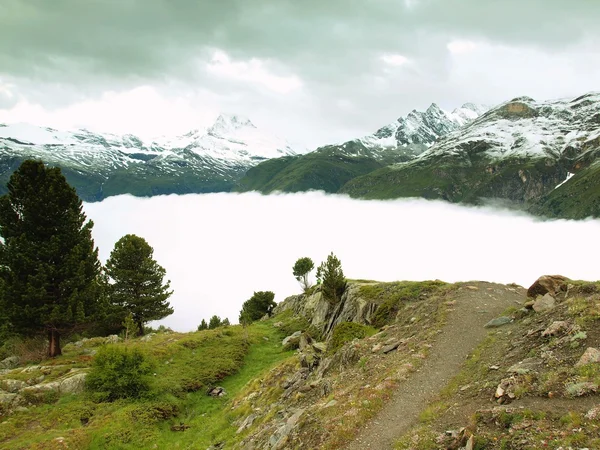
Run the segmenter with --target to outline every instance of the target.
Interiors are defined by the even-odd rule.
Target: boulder
[[[600,350],[595,348],[591,347],[586,349],[586,350],[574,367],[579,367],[585,365],[595,363],[600,363]]]
[[[570,327],[569,323],[565,321],[555,321],[547,328],[542,332],[542,336],[546,337],[549,336],[556,336],[560,334],[563,334],[569,331]]]
[[[0,405],[9,405],[14,401],[17,396],[17,394],[13,393],[0,393]]]
[[[325,353],[326,349],[327,348],[326,343],[322,342],[312,343],[312,348],[314,349],[316,353]]]
[[[534,373],[538,371],[543,364],[543,360],[536,358],[528,358],[510,367],[506,372],[517,374],[525,374],[533,372]]]
[[[227,394],[226,390],[222,387],[212,387],[207,391],[207,395],[209,396],[216,397],[223,397],[227,395]]]
[[[491,320],[484,325],[485,328],[493,328],[500,327],[510,323],[514,321],[511,317],[503,316],[501,317],[495,318]]]
[[[547,293],[542,297],[536,300],[533,306],[534,311],[538,313],[545,312],[551,310],[555,307],[556,303],[555,298],[551,294]]]
[[[300,351],[302,351],[308,348],[309,348],[313,341],[311,337],[306,333],[302,333],[300,337],[298,347]]]
[[[61,394],[67,394],[80,393],[84,391],[85,387],[85,380],[87,376],[87,373],[77,373],[74,375],[64,379],[60,383],[59,389]]]
[[[5,360],[0,361],[0,369],[12,369],[18,366],[19,362],[19,358],[16,356],[10,356],[10,357],[3,359]]]
[[[301,331],[296,331],[296,332],[291,335],[290,335],[283,339],[282,344],[283,347],[286,347],[297,348],[300,342],[300,340],[302,333]]]
[[[582,382],[578,383],[570,383],[566,385],[566,395],[572,397],[578,397],[591,394],[593,393],[597,393],[599,387],[597,384],[590,382]]]
[[[107,344],[118,343],[120,339],[119,336],[115,335],[108,335],[104,340],[105,343]]]
[[[145,342],[149,342],[156,334],[157,333],[150,333],[140,338],[140,341]]]
[[[27,386],[27,383],[20,380],[6,379],[0,381],[0,389],[1,389],[9,393],[17,393],[22,389]]]
[[[387,354],[397,349],[402,343],[401,339],[390,344],[383,347],[382,349],[382,353]]]
[[[550,294],[555,296],[562,292],[566,292],[570,281],[570,279],[559,275],[546,275],[539,278],[528,288],[527,297],[535,298],[540,295]]]

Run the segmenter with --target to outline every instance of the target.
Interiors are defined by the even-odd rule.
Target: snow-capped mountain
[[[251,167],[269,158],[296,154],[295,150],[284,140],[260,131],[249,119],[232,115],[220,115],[210,128],[193,131],[181,136],[144,140],[132,135],[118,135],[79,130],[70,132],[24,124],[0,124],[0,165],[3,183],[23,159],[38,158],[51,165],[59,166],[85,200],[98,200],[110,195],[129,193],[141,195],[187,192],[205,192],[229,190],[238,179]]]
[[[497,161],[508,158],[545,158],[570,160],[574,161],[586,156],[586,152],[598,150],[598,142],[600,138],[600,93],[591,93],[572,100],[558,100],[538,102],[528,97],[519,97],[495,107],[483,116],[471,122],[458,131],[450,132],[438,143],[419,156],[426,159],[442,155],[459,155],[473,151]]]
[[[600,179],[600,93],[590,93],[574,99],[546,101],[536,101],[528,97],[520,97],[501,104],[459,128],[449,132],[417,157],[350,181],[341,191],[357,197],[378,198],[419,197],[444,199],[449,201],[477,203],[491,199],[509,201],[541,214],[572,217],[600,216],[600,193],[596,187]],[[536,209],[543,202],[544,208]],[[576,190],[569,186],[579,186]]]
[[[368,156],[377,159],[388,160],[393,159],[408,160],[414,158],[449,133],[459,129],[466,124],[474,120],[489,109],[485,106],[468,103],[450,112],[442,110],[437,104],[433,103],[426,111],[414,111],[379,129],[375,133],[353,140],[336,145],[323,147],[317,150],[326,149],[329,153],[333,150],[347,156]]]

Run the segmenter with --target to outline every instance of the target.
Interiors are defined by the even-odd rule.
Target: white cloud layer
[[[506,283],[515,282],[526,287],[542,274],[560,274],[576,279],[598,279],[598,268],[590,262],[591,255],[600,254],[600,221],[542,221],[530,217],[487,208],[478,209],[422,200],[362,201],[314,192],[310,193],[263,196],[256,194],[214,194],[137,198],[129,196],[112,197],[100,203],[85,204],[86,213],[95,222],[93,234],[104,262],[116,241],[125,234],[132,233],[144,237],[154,247],[156,260],[165,267],[175,293],[170,301],[176,313],[160,322],[179,330],[193,330],[204,319],[216,314],[236,322],[241,305],[254,291],[273,290],[278,302],[301,289],[292,274],[292,266],[298,257],[309,256],[318,264],[332,251],[339,257],[347,277],[384,281],[441,279],[448,282],[478,280]]]

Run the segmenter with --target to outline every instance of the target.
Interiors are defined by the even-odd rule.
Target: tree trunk
[[[141,320],[137,320],[138,332],[138,336],[144,336],[144,329],[143,322]]]
[[[56,330],[49,330],[48,333],[49,346],[48,349],[48,356],[52,358],[58,356],[62,355],[60,343],[60,333]]]

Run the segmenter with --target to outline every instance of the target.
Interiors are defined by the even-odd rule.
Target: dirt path
[[[430,354],[421,368],[402,384],[384,409],[363,429],[359,435],[346,449],[351,450],[362,450],[366,449],[385,450],[393,448],[394,441],[405,433],[413,425],[417,422],[420,413],[461,369],[462,365],[466,358],[486,336],[488,331],[483,326],[490,320],[500,315],[506,308],[524,300],[526,291],[492,283],[474,282],[466,284],[457,294],[455,305],[449,315],[447,324],[434,344]]]

